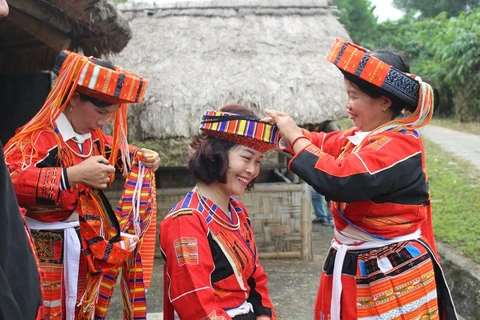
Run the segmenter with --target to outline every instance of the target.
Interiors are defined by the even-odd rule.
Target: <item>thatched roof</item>
[[[327,1],[311,0],[221,0],[202,2],[195,1],[161,4],[155,8],[150,5],[138,8],[133,5],[119,8],[128,19],[134,36],[122,52],[113,59],[115,63],[145,76],[149,81],[145,100],[141,105],[132,106],[129,113],[129,130],[132,138],[137,140],[181,136],[185,137],[194,135],[198,132],[199,122],[205,109],[217,109],[226,104],[239,103],[251,106],[261,117],[267,107],[287,111],[299,124],[316,123],[340,118],[346,115],[344,108],[345,97],[341,73],[327,61],[326,57],[336,37],[349,39],[348,34],[332,13]]]
[[[131,31],[126,20],[119,15],[114,5],[105,0],[7,0],[10,7],[10,13],[7,18],[0,20],[0,72],[28,72],[51,69],[58,54],[61,49],[81,50],[87,55],[98,56],[121,52],[131,38]]]

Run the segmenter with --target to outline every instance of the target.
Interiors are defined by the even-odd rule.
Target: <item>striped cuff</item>
[[[68,179],[67,170],[68,169],[64,168],[63,167],[62,174],[60,182],[60,189],[61,191],[69,189],[70,187]]]

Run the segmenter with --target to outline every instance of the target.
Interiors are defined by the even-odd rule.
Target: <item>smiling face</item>
[[[225,195],[232,196],[242,196],[250,182],[259,175],[261,163],[263,159],[263,153],[259,151],[241,145],[237,145],[229,150],[228,157],[229,168],[226,174],[226,183],[218,183],[218,186]]]
[[[345,107],[347,108],[347,112],[354,125],[362,131],[371,131],[386,122],[392,119],[392,111],[390,110],[391,100],[385,97],[374,98],[361,91],[358,87],[348,80],[345,79],[345,86],[347,93],[347,99]]]
[[[118,109],[119,105],[117,104],[104,107],[98,107],[91,102],[86,100],[81,100],[79,95],[75,92],[64,112],[67,118],[76,132],[81,134],[85,134],[95,130],[100,129],[106,124],[116,110]]]

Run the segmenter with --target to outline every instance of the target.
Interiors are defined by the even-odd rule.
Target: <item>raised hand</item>
[[[279,128],[281,136],[290,145],[292,141],[303,135],[302,131],[296,124],[292,118],[287,114],[283,112],[275,110],[270,110],[266,109],[265,112],[267,117],[261,120],[275,125]]]
[[[110,175],[115,172],[115,168],[107,163],[109,161],[102,156],[94,156],[87,159],[81,163],[77,165],[67,168],[67,172],[68,180],[70,185],[74,185],[80,183],[93,188],[100,189],[105,189],[110,180]]]
[[[161,159],[158,153],[148,149],[142,148],[136,153],[140,156],[139,158],[144,165],[149,168],[154,172],[159,168],[161,161]]]

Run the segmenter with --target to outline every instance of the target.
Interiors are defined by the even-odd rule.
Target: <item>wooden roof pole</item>
[[[14,7],[25,14],[33,17],[41,21],[47,21],[50,26],[67,34],[73,34],[72,26],[62,9],[57,7],[58,10],[53,9],[55,8],[54,4],[50,1],[16,0],[7,0],[10,8]]]
[[[9,16],[6,18],[8,19],[27,32],[31,34],[36,38],[55,50],[60,51],[68,48],[71,43],[71,39],[65,34],[53,28],[47,24],[33,17],[26,14],[12,6],[11,5]]]

